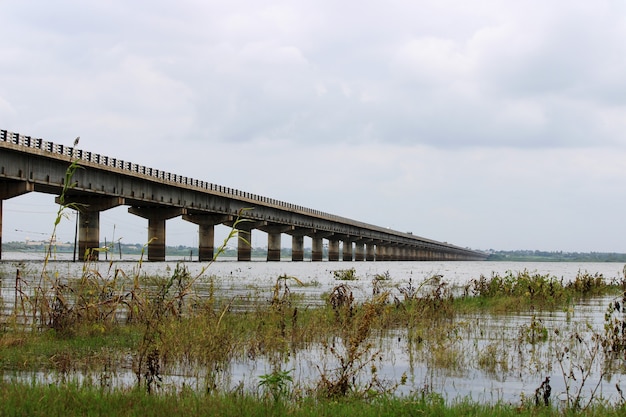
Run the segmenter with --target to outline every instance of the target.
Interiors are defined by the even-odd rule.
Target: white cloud
[[[625,203],[620,191],[626,181],[620,169],[625,150],[626,90],[625,4],[617,1],[514,2],[438,0],[378,2],[179,1],[81,2],[67,0],[53,3],[10,1],[3,4],[3,25],[0,29],[0,115],[7,129],[66,143],[79,134],[86,149],[382,225],[475,247],[595,250],[622,250],[619,207]]]

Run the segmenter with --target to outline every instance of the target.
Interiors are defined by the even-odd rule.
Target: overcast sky
[[[492,0],[282,1],[245,0],[55,1],[3,0],[0,5],[0,128],[68,145],[80,134],[80,148],[401,231],[477,249],[626,252],[626,2],[619,0]],[[53,196],[33,194],[4,201],[3,241],[40,238],[51,230],[55,210]],[[128,243],[147,241],[147,221],[127,213],[125,207],[102,213],[101,237],[121,238]],[[168,221],[167,244],[197,244],[196,227],[181,220]],[[60,233],[60,239],[74,239],[71,217]],[[262,234],[252,244],[266,245]]]

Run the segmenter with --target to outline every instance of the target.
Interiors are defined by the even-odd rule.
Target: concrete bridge
[[[322,261],[323,239],[328,241],[328,261],[449,260],[485,260],[484,253],[341,217],[304,207],[143,166],[137,164],[0,129],[0,246],[2,225],[2,201],[30,192],[40,192],[60,196],[66,183],[66,172],[72,161],[77,161],[81,168],[76,170],[64,196],[65,202],[79,205],[79,254],[91,253],[96,259],[99,252],[89,250],[100,246],[99,225],[100,212],[121,205],[129,206],[129,213],[145,218],[148,223],[148,261],[165,261],[166,220],[180,216],[185,220],[198,225],[199,261],[211,260],[214,255],[214,226],[221,224],[233,226],[238,217],[247,220],[237,224],[238,233],[245,239],[238,239],[238,261],[251,260],[250,234],[255,228],[268,234],[268,261],[280,261],[282,234],[290,235],[292,239],[292,261],[303,261],[303,236],[311,237],[312,243],[312,261]]]

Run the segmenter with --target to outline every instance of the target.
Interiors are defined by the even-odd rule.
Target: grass
[[[494,274],[489,278],[482,275],[465,286],[463,296],[455,298],[455,310],[464,311],[480,310],[498,314],[503,313],[524,311],[536,309],[551,310],[570,305],[573,301],[603,295],[618,295],[626,290],[626,281],[608,281],[600,274],[593,274],[579,271],[577,275],[573,280],[565,282],[562,278],[525,271],[515,272],[510,271],[503,275]]]
[[[169,392],[156,396],[139,389],[106,391],[93,386],[74,383],[58,385],[43,385],[0,382],[0,415],[9,416],[53,417],[58,416],[150,416],[195,415],[228,416],[298,416],[306,417],[333,416],[377,417],[382,416],[504,416],[622,416],[626,411],[625,406],[613,407],[598,405],[583,412],[567,412],[548,407],[537,407],[529,404],[523,405],[497,404],[491,405],[481,404],[467,400],[446,404],[436,395],[422,395],[407,397],[383,397],[368,401],[348,399],[330,400],[307,397],[293,403],[278,402],[257,394],[203,394],[191,391]]]

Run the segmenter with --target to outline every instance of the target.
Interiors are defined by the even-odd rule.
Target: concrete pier
[[[252,233],[253,227],[243,225],[239,225],[237,229],[238,230],[237,237],[237,261],[251,261],[251,251]]]
[[[202,262],[205,261],[212,261],[215,255],[215,225],[233,221],[233,216],[227,215],[208,214],[202,213],[187,213],[182,216],[183,219],[192,223],[198,225],[198,260]]]
[[[281,243],[282,233],[286,233],[294,230],[295,227],[283,225],[266,224],[257,227],[261,230],[267,233],[268,237],[268,242],[267,261],[280,261],[281,257]]]
[[[63,204],[78,210],[78,254],[81,260],[99,260],[100,238],[100,212],[125,204],[124,198],[118,197],[112,197],[66,196],[62,203],[59,196],[56,199],[57,204]]]
[[[359,241],[355,243],[354,252],[354,257],[355,261],[365,261],[365,244],[361,241]]]
[[[328,243],[328,260],[334,262],[339,261],[339,240],[330,240],[329,238]]]
[[[299,262],[304,260],[304,235],[292,235],[292,261]]]
[[[354,260],[353,253],[353,247],[352,242],[351,240],[347,238],[343,240],[342,251],[342,257],[343,261],[351,262]]]
[[[15,197],[34,191],[34,184],[26,182],[20,182],[9,181],[5,182],[0,182],[0,249],[2,242],[2,226],[3,200]],[[1,258],[1,250],[0,252],[0,260]]]
[[[148,220],[148,261],[165,261],[166,254],[165,250],[166,246],[166,220],[186,214],[186,210],[182,208],[143,207],[129,207],[128,212]]]
[[[312,237],[312,246],[311,261],[315,262],[319,262],[323,260],[323,241],[322,237]]]

